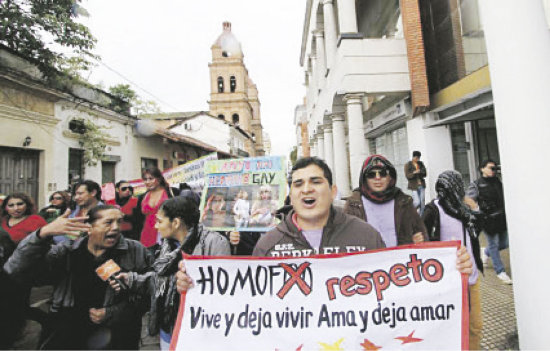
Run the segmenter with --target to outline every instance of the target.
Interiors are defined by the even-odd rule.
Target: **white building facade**
[[[170,153],[167,149],[174,146],[163,142],[162,138],[149,136],[145,137],[137,135],[134,126],[137,118],[126,114],[116,112],[109,107],[114,97],[100,90],[87,85],[71,81],[66,82],[64,88],[52,87],[44,80],[40,71],[25,59],[6,49],[0,49],[0,125],[2,133],[0,140],[0,195],[5,196],[15,192],[24,192],[31,196],[39,207],[45,206],[52,191],[68,189],[71,184],[83,179],[90,179],[101,184],[122,179],[140,179],[143,166],[148,165],[162,166],[167,160],[166,155]],[[95,160],[95,165],[85,162],[86,145],[82,144],[83,126],[84,122],[91,122],[107,134],[101,138],[106,146],[103,157]]]
[[[412,117],[410,97],[411,85],[406,41],[404,37],[399,1],[309,0],[307,4],[302,40],[300,62],[304,70],[306,91],[304,110],[311,155],[323,158],[333,171],[337,185],[342,196],[348,196],[353,188],[357,187],[361,166],[367,156],[376,153],[382,154],[389,158],[398,170],[398,180],[400,187],[405,185],[402,167],[410,157],[405,122]],[[303,119],[295,117],[296,130],[300,146],[303,142],[298,123]]]

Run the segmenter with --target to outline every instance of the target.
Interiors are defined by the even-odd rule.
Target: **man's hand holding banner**
[[[397,349],[418,350],[468,349],[468,320],[467,279],[456,270],[456,253],[459,242],[438,242],[372,251],[364,253],[338,254],[280,259],[250,257],[244,258],[185,256],[186,271],[194,281],[194,287],[182,295],[178,319],[173,335],[171,349],[186,350],[363,350]]]

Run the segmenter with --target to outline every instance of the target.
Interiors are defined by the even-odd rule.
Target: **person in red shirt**
[[[121,232],[126,238],[130,239],[139,240],[139,233],[136,228],[135,220],[135,216],[132,215],[138,203],[138,199],[133,196],[133,188],[126,180],[118,181],[115,186],[116,193],[115,194],[115,199],[107,201],[107,204],[119,207],[124,215],[123,220],[121,223]]]
[[[40,216],[36,215],[34,203],[30,197],[23,193],[15,193],[7,196],[2,205],[2,221],[1,230],[7,233],[15,244],[17,244],[29,234],[47,224],[47,222]]]
[[[10,349],[11,345],[20,334],[25,324],[25,319],[33,319],[41,322],[42,314],[29,306],[30,286],[16,282],[6,275],[1,268],[4,262],[8,260],[16,246],[31,233],[47,224],[46,220],[35,214],[35,208],[34,203],[30,197],[23,193],[15,193],[6,197],[1,207],[0,246],[0,287],[0,349]]]
[[[136,222],[141,226],[141,231],[140,242],[146,247],[150,247],[157,244],[159,238],[157,231],[154,227],[156,219],[157,212],[163,202],[168,199],[174,196],[173,191],[164,177],[161,171],[157,168],[152,168],[143,170],[142,177],[143,181],[147,190],[144,194],[139,195],[135,214]]]

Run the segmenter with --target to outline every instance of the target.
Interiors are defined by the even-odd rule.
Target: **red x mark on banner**
[[[311,292],[311,288],[301,277],[302,273],[310,266],[310,262],[305,262],[300,265],[296,271],[289,265],[284,263],[279,264],[290,276],[290,277],[276,295],[281,299],[285,298],[284,297],[292,287],[293,285],[297,285],[300,289],[307,297]]]

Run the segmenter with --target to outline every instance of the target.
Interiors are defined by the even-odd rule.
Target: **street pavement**
[[[516,320],[513,291],[512,285],[505,285],[498,279],[489,260],[489,265],[485,270],[485,274],[481,278],[482,309],[483,321],[483,337],[481,343],[483,350],[518,350]],[[16,343],[14,349],[19,350],[36,349],[40,330],[40,324],[29,320],[22,336]],[[31,297],[31,303],[36,305],[45,310],[47,309],[47,302],[52,290],[49,286],[48,287],[34,288]],[[159,350],[158,336],[149,336],[146,331],[147,315],[143,319],[142,337],[140,350]],[[501,254],[507,271],[510,275],[509,250],[503,250]],[[482,247],[486,244],[484,238],[481,239]]]
[[[515,350],[519,349],[517,337],[517,329],[513,289],[513,285],[509,285],[503,284],[497,276],[493,268],[491,260],[489,258],[489,266],[485,267],[484,274],[481,278],[482,310],[483,320],[483,336],[481,345],[484,350]],[[501,251],[501,256],[506,268],[506,271],[513,280],[513,274],[511,274],[509,256],[509,249]],[[482,246],[486,246],[486,240],[482,234],[481,243]]]

